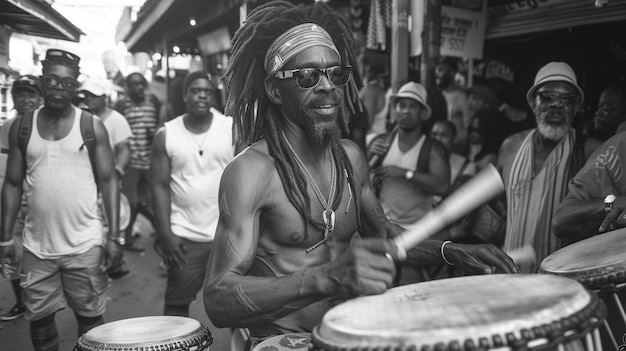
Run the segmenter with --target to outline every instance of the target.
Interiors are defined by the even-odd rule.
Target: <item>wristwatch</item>
[[[610,194],[606,196],[604,200],[604,205],[605,213],[606,213],[610,212],[613,208],[613,202],[614,202],[616,198],[613,194]]]
[[[107,239],[114,241],[119,244],[119,245],[124,246],[126,242],[125,241],[125,237],[123,235],[116,238],[111,237],[107,237]]]
[[[405,177],[407,180],[411,180],[414,176],[414,172],[410,170],[409,170],[405,173]]]

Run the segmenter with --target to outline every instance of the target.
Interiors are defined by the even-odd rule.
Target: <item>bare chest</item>
[[[283,253],[290,252],[300,260],[328,255],[338,248],[347,245],[358,229],[357,212],[354,189],[350,188],[344,178],[344,186],[338,194],[341,198],[339,205],[332,209],[332,223],[325,223],[324,218],[325,211],[328,219],[329,212],[323,207],[310,185],[307,192],[310,204],[309,220],[290,202],[282,183],[271,184],[272,191],[268,191],[268,198],[260,217],[259,253],[273,255],[279,252]],[[326,238],[329,239],[310,252],[306,251]]]

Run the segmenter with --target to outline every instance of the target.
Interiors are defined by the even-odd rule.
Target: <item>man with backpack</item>
[[[1,164],[0,181],[0,186],[4,183],[9,146],[9,131],[13,122],[25,113],[34,110],[42,104],[41,97],[42,90],[39,78],[32,75],[24,75],[17,78],[12,84],[11,95],[13,99],[15,112],[15,116],[4,122],[0,131],[0,160]],[[25,308],[21,299],[22,293],[19,276],[21,269],[22,251],[22,233],[24,225],[24,219],[26,211],[26,204],[24,196],[21,204],[12,233],[12,237],[15,242],[15,258],[14,263],[16,267],[16,271],[10,277],[16,303],[8,312],[0,316],[0,320],[5,321],[10,321],[20,317],[24,314]]]
[[[416,222],[433,208],[433,195],[444,196],[449,189],[450,169],[447,150],[442,144],[424,133],[421,126],[430,116],[431,110],[427,103],[427,91],[421,84],[410,82],[401,87],[398,92],[390,98],[391,107],[395,109],[398,127],[390,133],[379,136],[371,142],[368,152],[371,167],[374,173],[374,184],[377,189],[381,203],[389,219],[401,225],[409,225]],[[372,164],[372,159],[378,159],[378,164]]]
[[[25,291],[26,319],[30,321],[31,337],[35,350],[52,350],[58,348],[59,340],[55,320],[56,312],[70,305],[77,319],[79,336],[102,323],[110,283],[105,272],[120,259],[121,248],[118,233],[119,192],[113,157],[106,130],[101,120],[73,106],[71,102],[79,85],[76,79],[79,74],[79,57],[65,50],[49,49],[44,60],[42,76],[44,105],[31,113],[27,113],[14,123],[10,131],[10,143],[6,178],[2,193],[3,210],[0,231],[0,258],[3,263],[3,272],[12,272],[13,244],[11,233],[19,207],[23,190],[22,181],[26,182],[27,213],[23,235],[24,254],[21,284]],[[102,192],[105,209],[110,223],[108,235],[103,235],[97,204],[98,188]]]

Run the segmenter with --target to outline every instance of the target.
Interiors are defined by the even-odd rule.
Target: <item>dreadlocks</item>
[[[228,92],[225,109],[225,113],[233,117],[233,138],[235,142],[249,144],[253,143],[263,138],[267,141],[270,155],[275,159],[277,169],[283,183],[285,191],[290,201],[303,217],[317,228],[323,228],[324,224],[312,218],[310,200],[307,189],[308,181],[282,134],[283,124],[280,110],[267,96],[264,84],[266,76],[264,65],[266,51],[275,39],[291,28],[304,23],[314,23],[325,29],[330,35],[341,56],[342,65],[356,67],[356,60],[352,50],[352,35],[347,22],[322,3],[316,2],[313,6],[295,5],[285,1],[275,1],[260,6],[251,12],[245,23],[234,35],[229,67],[225,74],[228,85]],[[347,134],[349,117],[363,108],[357,94],[362,85],[358,70],[353,69],[351,81],[344,87],[344,103],[340,112],[340,125]],[[354,189],[352,166],[344,149],[338,142],[332,141],[331,150],[338,176],[336,182],[337,194],[343,194],[344,186],[343,175],[347,178],[348,185]],[[341,196],[337,196],[332,206],[333,211],[341,204]],[[356,195],[357,216],[360,228],[360,203]]]

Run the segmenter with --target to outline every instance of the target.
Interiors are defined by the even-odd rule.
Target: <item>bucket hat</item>
[[[390,100],[391,106],[395,105],[398,98],[406,98],[411,99],[416,101],[420,104],[425,108],[425,117],[426,119],[430,118],[432,111],[427,102],[427,92],[425,88],[420,84],[413,82],[408,82],[401,87],[396,94],[390,95]]]
[[[579,103],[582,104],[584,100],[584,94],[582,89],[577,85],[577,78],[575,73],[571,66],[564,62],[550,62],[541,68],[537,73],[534,82],[534,84],[528,91],[526,96],[529,106],[537,90],[544,84],[550,82],[565,82],[571,84],[578,92],[580,99]]]

